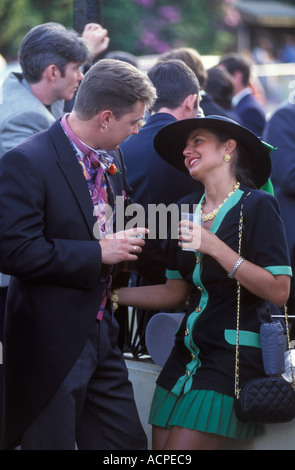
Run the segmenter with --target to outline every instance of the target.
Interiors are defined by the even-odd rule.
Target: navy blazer
[[[291,282],[291,290],[289,303],[290,313],[295,314],[295,282],[294,278],[295,266],[295,225],[294,221],[295,201],[295,135],[294,131],[295,113],[295,105],[291,102],[285,102],[278,107],[269,120],[266,125],[262,139],[277,148],[271,154],[272,169],[271,178],[274,189],[274,193],[280,204],[281,216],[284,221],[288,245],[291,257],[291,263],[293,271],[293,276]]]
[[[252,93],[249,93],[240,100],[236,106],[235,110],[238,114],[240,118],[240,123],[244,126],[250,130],[259,137],[261,137],[265,126],[266,121],[265,114],[263,108],[253,95]]]
[[[149,204],[164,204],[168,206],[189,194],[198,191],[203,192],[203,185],[199,182],[194,180],[190,175],[178,170],[161,158],[155,150],[153,144],[154,137],[161,128],[177,120],[169,113],[156,113],[148,118],[144,126],[139,130],[138,134],[131,136],[120,145],[122,151],[124,156],[124,160],[127,170],[127,179],[133,191],[133,198],[135,202],[140,204],[144,207],[147,216]],[[148,283],[153,284],[164,282],[166,281],[165,273],[166,269],[167,255],[164,251],[166,243],[166,239],[160,244],[158,240],[154,240],[148,239],[142,253],[137,263],[137,269]]]
[[[217,104],[208,93],[203,93],[202,96],[201,94],[202,98],[200,105],[203,111],[205,116],[214,115],[222,116],[227,117],[239,123],[240,123],[240,119],[239,116],[234,109],[235,108],[230,109],[226,109]]]
[[[102,263],[100,245],[94,237],[93,230],[96,219],[93,214],[93,207],[86,181],[74,152],[58,120],[49,129],[38,134],[5,154],[0,161],[0,270],[12,276],[8,292],[5,323],[4,361],[5,375],[5,425],[4,448],[11,448],[17,444],[22,433],[54,393],[79,356],[95,323],[104,287],[105,267]],[[111,176],[115,193],[121,196],[124,182],[124,171],[120,154],[115,151],[116,165],[121,172]]]

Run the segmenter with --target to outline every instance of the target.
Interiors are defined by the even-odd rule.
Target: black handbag
[[[288,382],[280,376],[276,377],[266,377],[251,379],[242,384],[240,388],[239,381],[239,333],[240,311],[240,284],[238,281],[237,286],[237,327],[236,346],[235,369],[234,410],[237,416],[241,421],[249,423],[258,424],[279,423],[291,421],[295,416],[295,384],[293,368],[291,364],[292,384]],[[240,214],[239,231],[239,255],[241,252],[242,230],[243,222],[242,205]],[[285,306],[285,314],[287,337],[291,363],[292,365],[287,309]]]

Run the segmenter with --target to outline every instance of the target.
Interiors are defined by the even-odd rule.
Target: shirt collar
[[[234,96],[232,99],[232,103],[235,108],[239,102],[246,96],[253,93],[250,87],[246,87],[235,95]]]

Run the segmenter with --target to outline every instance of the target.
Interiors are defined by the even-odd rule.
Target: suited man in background
[[[295,228],[293,216],[295,209],[295,154],[294,156],[295,142],[294,126],[295,118],[295,106],[294,93],[291,93],[289,99],[276,108],[267,123],[264,130],[263,139],[270,144],[276,147],[276,151],[271,155],[272,167],[271,177],[274,189],[274,194],[280,204],[281,216],[284,222],[289,250],[290,254],[293,273],[295,272]],[[289,313],[295,315],[295,282],[294,275],[291,279],[291,289],[288,304]],[[292,334],[294,336],[294,319],[293,321]]]
[[[146,122],[140,129],[138,134],[131,136],[120,145],[123,154],[129,183],[132,188],[134,201],[144,207],[147,215],[149,204],[164,204],[168,206],[172,203],[176,203],[180,198],[189,193],[200,190],[202,185],[162,160],[154,149],[153,142],[155,136],[160,129],[174,121],[197,116],[199,107],[199,84],[196,75],[183,61],[176,59],[168,60],[164,59],[157,62],[148,72],[148,76],[157,90],[157,98],[153,106],[150,110],[150,116]],[[166,261],[167,255],[164,251],[165,239],[160,243],[158,239],[148,241],[142,256],[137,264],[138,269],[148,283],[153,283],[165,282]]]
[[[91,58],[91,54],[86,42],[73,31],[66,30],[62,25],[55,23],[46,23],[35,27],[25,36],[20,46],[18,55],[22,73],[11,72],[3,83],[3,102],[1,106],[0,125],[1,138],[0,143],[0,156],[10,149],[35,133],[48,128],[58,118],[63,115],[64,100],[71,100],[83,77],[79,67]]]
[[[113,316],[110,295],[113,265],[122,261],[135,261],[145,241],[135,237],[132,231],[121,231],[120,237],[112,236],[97,238],[95,227],[99,224],[102,235],[107,222],[103,217],[103,225],[97,209],[106,204],[112,206],[112,213],[116,215],[116,196],[125,197],[126,185],[124,165],[118,145],[132,133],[138,133],[138,121],[144,117],[145,105],[151,106],[156,96],[155,90],[148,78],[134,67],[121,61],[101,60],[88,71],[79,88],[73,112],[6,153],[0,160],[0,270],[12,276],[8,291],[5,319],[4,363],[5,373],[5,408],[4,448],[12,448],[20,443],[23,449],[75,449],[75,441],[80,449],[146,449],[146,439],[138,415],[123,356],[117,345],[117,324]]]
[[[261,137],[265,126],[266,121],[265,112],[261,104],[257,100],[250,85],[250,65],[240,54],[229,54],[221,58],[218,66],[227,70],[232,77],[234,86],[234,94],[232,102],[233,107],[239,116],[241,124],[250,130],[259,137]]]

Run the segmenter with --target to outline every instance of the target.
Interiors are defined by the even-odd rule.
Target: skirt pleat
[[[263,426],[241,422],[236,416],[234,409],[234,398],[217,392],[208,390],[192,390],[178,397],[172,393],[157,386],[155,392],[152,404],[149,421],[150,424],[168,428],[175,426],[216,434],[226,437],[241,439],[252,438],[263,433]]]

